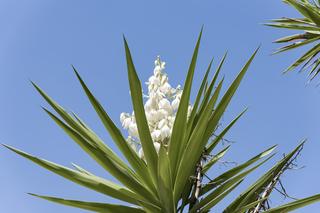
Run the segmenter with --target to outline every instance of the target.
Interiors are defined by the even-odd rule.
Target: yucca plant
[[[285,70],[285,72],[292,70],[300,66],[300,71],[309,70],[308,74],[311,80],[315,78],[319,74],[320,70],[320,59],[318,54],[320,51],[320,42],[319,44],[320,36],[320,1],[298,0],[284,0],[284,2],[296,9],[302,16],[301,18],[283,18],[272,20],[271,19],[271,23],[266,24],[266,25],[279,28],[283,28],[302,32],[281,38],[275,41],[277,43],[289,43],[289,44],[279,49],[274,53],[284,52],[290,50],[310,44],[313,46],[308,50]]]
[[[245,112],[245,110],[236,117],[223,129],[219,131],[220,120],[257,52],[255,51],[226,91],[220,98],[223,79],[218,81],[219,73],[227,56],[223,57],[217,68],[212,80],[208,80],[212,64],[211,60],[193,104],[190,106],[190,96],[202,31],[201,30],[192,58],[184,85],[183,90],[178,87],[173,89],[168,82],[168,78],[164,72],[164,63],[158,58],[155,63],[154,75],[148,80],[148,101],[144,104],[141,84],[136,71],[127,42],[124,40],[131,97],[134,111],[132,115],[124,113],[120,116],[123,127],[129,130],[129,138],[125,138],[104,109],[86,85],[74,67],[75,73],[88,98],[103,124],[126,159],[121,158],[106,144],[76,115],[67,111],[44,92],[40,87],[33,83],[38,91],[58,115],[44,108],[45,112],[87,153],[110,174],[118,180],[120,184],[115,183],[97,176],[75,164],[74,170],[31,155],[7,145],[7,148],[43,167],[71,181],[105,195],[120,200],[123,204],[116,204],[69,200],[60,198],[31,194],[37,197],[62,204],[96,212],[113,213],[144,213],[208,212],[213,209],[243,181],[245,177],[274,156],[273,152],[275,146],[269,148],[241,164],[217,176],[205,181],[204,177],[213,165],[217,164],[228,150],[229,146],[213,153],[217,146],[228,132]],[[261,211],[279,177],[302,147],[303,142],[262,176],[225,208],[225,213],[257,212]],[[278,207],[269,209],[264,212],[287,212],[320,200],[320,195],[316,195]]]

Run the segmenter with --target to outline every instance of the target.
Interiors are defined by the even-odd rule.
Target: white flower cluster
[[[168,75],[164,72],[165,66],[165,62],[161,61],[159,55],[155,61],[155,66],[153,75],[149,79],[146,83],[148,87],[148,95],[144,95],[147,99],[144,106],[149,128],[154,144],[156,151],[158,152],[160,148],[160,144],[167,145],[169,143],[174,122],[176,113],[181,99],[182,91],[179,84],[176,88],[172,88],[168,81]],[[120,120],[124,129],[128,130],[129,135],[127,139],[128,143],[139,153],[140,158],[145,158],[139,141],[139,136],[136,122],[134,114],[125,113],[121,113]],[[192,108],[190,104],[188,114],[190,114]]]

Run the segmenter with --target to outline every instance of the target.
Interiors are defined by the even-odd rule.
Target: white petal
[[[125,118],[127,117],[127,113],[121,113],[120,116],[120,122],[123,123]]]
[[[159,141],[161,139],[160,135],[161,137],[161,131],[157,129],[153,131],[152,130],[151,136],[154,142],[155,141]]]
[[[172,111],[172,108],[170,104],[169,100],[168,100],[164,98],[165,99],[161,99],[159,103],[159,108],[162,109],[166,110],[170,115]]]
[[[155,142],[154,144],[153,142],[156,152],[159,153],[160,147],[161,146],[160,143]]]
[[[164,138],[169,138],[171,135],[171,130],[166,124],[163,128],[162,126],[161,132],[161,136],[164,140]]]
[[[125,119],[124,120],[122,123],[122,125],[124,129],[128,129],[132,122],[131,118],[129,117],[128,117]]]
[[[159,111],[158,109],[156,116],[156,120],[159,121],[167,117],[168,116],[168,112],[166,110],[162,109],[160,109]]]
[[[136,123],[134,123],[132,122],[129,127],[129,133],[130,135],[135,137],[139,137],[138,131]]]
[[[155,76],[151,76],[148,81],[149,84],[152,85],[159,85],[160,84],[160,80],[156,77]]]
[[[166,94],[170,95],[172,87],[171,86],[168,82],[166,82],[160,87],[160,91],[164,93],[165,94]]]
[[[163,119],[158,123],[158,127],[160,130],[163,126],[168,124],[168,120],[167,119]]]
[[[173,110],[177,110],[179,106],[180,102],[180,99],[179,98],[175,98],[172,102],[172,104]]]

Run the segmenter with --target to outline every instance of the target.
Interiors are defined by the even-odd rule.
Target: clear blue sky
[[[295,16],[296,12],[278,0],[258,1],[254,0],[238,1],[193,0],[161,1],[117,1],[79,0],[75,1],[39,0],[1,0],[0,5],[0,100],[0,142],[9,144],[34,154],[64,165],[74,162],[103,177],[111,178],[79,149],[50,119],[41,109],[41,105],[46,105],[29,83],[29,79],[35,81],[66,108],[75,111],[113,147],[112,143],[86,99],[71,69],[71,63],[75,66],[114,119],[119,124],[119,113],[131,110],[122,37],[123,33],[127,36],[141,81],[146,81],[153,69],[153,61],[159,53],[167,63],[167,70],[172,85],[182,84],[198,32],[204,23],[205,27],[200,54],[199,64],[195,78],[195,85],[199,85],[199,81],[211,57],[215,57],[217,61],[227,49],[229,56],[223,73],[229,83],[256,47],[262,43],[260,51],[224,118],[226,124],[246,106],[250,109],[226,138],[236,141],[226,159],[241,162],[274,144],[279,144],[277,158],[280,159],[282,153],[290,151],[302,138],[309,138],[298,164],[307,166],[303,170],[287,172],[283,180],[289,194],[295,197],[303,197],[320,192],[320,167],[319,163],[320,137],[320,90],[313,85],[306,86],[306,75],[294,72],[284,76],[280,73],[296,57],[302,54],[301,50],[287,54],[273,56],[269,54],[277,47],[271,41],[289,32],[270,28],[260,25],[267,20],[285,16]],[[30,213],[83,212],[79,210],[54,204],[28,196],[28,192],[78,199],[112,202],[112,200],[69,182],[0,147],[0,212],[13,213],[19,212]],[[319,212],[320,204],[316,204],[296,212]],[[252,181],[275,162],[276,158],[248,179]],[[276,195],[271,204],[283,203],[282,196]],[[225,169],[217,166],[214,175]],[[238,192],[245,188],[240,186]]]

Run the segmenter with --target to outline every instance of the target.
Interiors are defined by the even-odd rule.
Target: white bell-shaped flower
[[[132,120],[129,116],[128,118],[125,118],[122,123],[122,125],[124,129],[128,129],[132,122]]]
[[[121,113],[120,116],[120,122],[123,123],[126,118],[130,116],[129,115],[128,113]]]
[[[138,138],[139,137],[138,130],[136,123],[133,123],[133,122],[129,125],[129,129],[128,130],[130,135]]]
[[[153,143],[153,144],[157,153],[159,153],[160,147],[161,146],[160,143],[156,142]]]
[[[161,129],[161,138],[164,139],[169,138],[171,135],[171,129],[166,125],[164,125]]]
[[[163,109],[159,109],[156,114],[156,120],[159,121],[167,117],[168,116],[168,112],[167,111]]]
[[[168,119],[163,119],[158,123],[158,127],[160,130],[163,126],[168,125]]]
[[[160,85],[160,79],[154,76],[151,76],[148,81],[148,84],[151,85]]]
[[[172,102],[172,106],[173,110],[177,110],[179,106],[180,102],[180,99],[179,98],[175,98]]]
[[[156,130],[152,131],[151,136],[154,142],[155,141],[160,141],[161,139],[161,131],[158,129],[154,129]]]
[[[154,100],[150,99],[149,98],[145,104],[145,106],[144,106],[146,111],[150,111],[155,108],[156,103],[155,102]]]
[[[160,100],[159,103],[159,108],[165,110],[170,114],[172,113],[172,109],[173,110],[169,100],[164,98]]]
[[[168,78],[167,75],[162,75],[161,80],[161,85],[163,85],[168,82]]]
[[[171,93],[172,88],[171,85],[167,82],[166,82],[160,86],[160,91],[165,94],[170,95]]]

